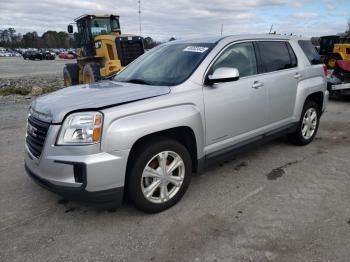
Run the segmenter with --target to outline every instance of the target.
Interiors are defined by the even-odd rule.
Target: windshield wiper
[[[125,82],[138,84],[151,85],[153,84],[149,82],[142,79],[129,79],[123,82]]]

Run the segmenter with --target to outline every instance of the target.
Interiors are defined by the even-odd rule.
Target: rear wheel
[[[288,136],[291,142],[297,145],[305,145],[309,144],[313,140],[316,135],[319,125],[320,114],[320,110],[317,104],[313,101],[307,101],[304,106],[298,126],[296,131]]]
[[[101,80],[100,71],[100,65],[96,63],[85,64],[83,71],[83,82],[84,84],[88,84],[96,82],[100,80]]]
[[[333,54],[329,54],[331,55],[327,55],[325,59],[325,63],[328,69],[335,69],[337,64],[337,60],[341,60],[341,57],[337,55]]]
[[[77,85],[78,84],[79,74],[79,68],[78,64],[74,63],[72,64],[66,64],[63,70],[64,86],[68,87],[73,85]]]
[[[127,193],[130,199],[137,208],[145,212],[152,213],[159,212],[171,207],[179,201],[187,190],[191,179],[192,173],[191,157],[186,147],[175,140],[169,139],[161,139],[156,142],[144,143],[137,148],[131,157],[131,166],[128,173],[127,182]]]

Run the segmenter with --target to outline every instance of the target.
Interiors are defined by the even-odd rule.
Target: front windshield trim
[[[152,54],[148,52],[155,52],[159,49],[165,48],[170,46],[173,45],[178,45],[183,44],[188,46],[199,45],[204,45],[208,48],[204,55],[201,57],[191,71],[182,81],[173,83],[174,82],[158,81],[150,81],[147,79],[144,80],[149,84],[147,85],[162,86],[175,86],[180,85],[189,79],[194,73],[217,44],[217,42],[213,43],[209,42],[196,43],[188,42],[184,43],[180,42],[175,42],[170,44],[166,43],[156,47],[138,58],[128,65],[128,67],[134,64],[134,63],[138,63],[142,61],[142,59],[145,55],[145,57]],[[121,82],[129,82],[129,79],[125,78],[121,78],[120,75],[127,67],[126,67],[116,75],[113,79],[114,81]],[[140,83],[134,83],[137,84],[142,84]],[[117,78],[120,77],[119,79]]]

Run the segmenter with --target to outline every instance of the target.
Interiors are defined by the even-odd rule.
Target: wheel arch
[[[327,84],[326,80],[323,76],[319,75],[320,76],[316,76],[308,78],[299,82],[298,84],[295,104],[294,111],[294,120],[299,121],[304,106],[306,101],[310,100],[314,100],[319,106],[320,112],[324,111],[327,100]],[[323,67],[319,66],[321,67],[317,70],[321,71]],[[317,69],[312,69],[315,70]]]
[[[310,92],[306,92],[306,90],[302,90],[297,96],[297,101],[294,112],[295,120],[298,121],[299,121],[304,106],[306,102],[311,100],[316,102],[319,107],[319,110],[322,114],[324,107],[324,97],[325,95],[323,91],[317,90],[319,91]]]
[[[312,93],[307,96],[305,100],[304,104],[308,101],[313,101],[318,105],[320,113],[321,112],[322,112],[324,100],[324,95],[322,91],[317,91],[319,92]]]
[[[180,126],[152,133],[139,138],[133,145],[130,151],[127,163],[127,168],[130,167],[132,161],[135,154],[134,154],[138,147],[146,143],[150,143],[156,139],[171,139],[175,140],[180,143],[186,147],[191,157],[192,164],[192,168],[193,172],[197,172],[198,168],[197,151],[197,143],[195,135],[193,131],[190,127],[186,126]]]

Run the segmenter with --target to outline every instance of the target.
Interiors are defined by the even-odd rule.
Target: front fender
[[[130,150],[136,141],[145,136],[151,134],[173,128],[180,127],[187,127],[191,128],[196,138],[197,150],[197,157],[199,158],[203,156],[204,141],[204,126],[201,114],[199,109],[193,105],[187,104],[185,105],[179,105],[135,114],[113,120],[109,125],[103,139],[102,150],[106,152],[125,150]]]

